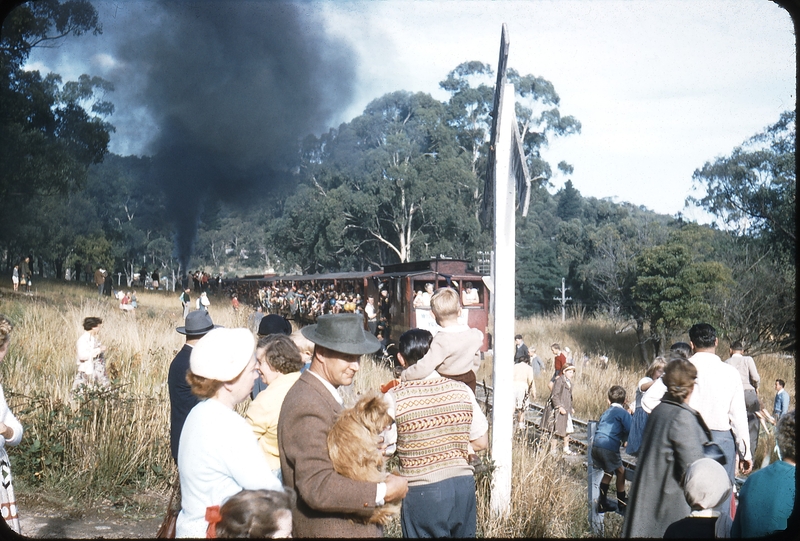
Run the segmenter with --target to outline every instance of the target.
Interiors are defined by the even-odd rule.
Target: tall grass
[[[0,288],[0,310],[15,323],[9,351],[0,371],[8,403],[26,429],[21,445],[9,451],[20,494],[53,489],[87,504],[98,497],[135,503],[135,494],[150,490],[164,495],[176,471],[169,452],[169,406],[166,382],[169,364],[185,340],[174,328],[182,324],[182,313],[177,293],[138,291],[139,308],[132,314],[123,313],[110,297],[99,298],[91,285],[38,282],[35,296],[13,295],[8,288]],[[537,447],[530,448],[520,440],[514,444],[511,513],[505,518],[491,516],[489,476],[478,476],[479,535],[486,537],[588,537],[585,470],[555,459]],[[623,385],[631,401],[644,368],[636,358],[636,339],[634,331],[615,333],[613,325],[600,319],[584,318],[561,322],[559,317],[536,317],[518,321],[516,330],[535,348],[547,367],[536,379],[539,404],[549,397],[547,385],[553,370],[550,346],[554,341],[569,347],[577,368],[573,391],[577,419],[597,419],[607,406],[606,392],[613,384]],[[113,391],[74,396],[70,391],[76,370],[75,343],[82,332],[82,319],[88,316],[100,316],[105,322],[98,338],[107,346],[107,369],[116,384]],[[794,405],[795,371],[794,360],[776,355],[763,355],[755,358],[762,380],[761,397],[771,412],[775,378],[784,379]],[[393,377],[390,370],[373,359],[365,358],[352,386],[344,391],[346,405],[352,404],[361,393],[376,389]],[[227,297],[211,297],[210,313],[215,323],[229,327],[246,325],[250,312],[245,306],[235,314]],[[758,466],[775,444],[772,434],[763,434],[755,459]],[[487,355],[477,379],[491,384],[492,358]],[[400,537],[399,522],[395,521],[385,530],[388,536]],[[603,353],[611,358],[606,369],[600,369],[596,359]],[[606,533],[618,531],[609,520]],[[717,351],[727,359],[727,345]]]

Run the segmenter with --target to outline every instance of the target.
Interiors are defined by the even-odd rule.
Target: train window
[[[479,290],[475,283],[467,281],[464,285],[461,296],[462,305],[467,306],[473,305],[477,305],[481,304],[481,295]]]

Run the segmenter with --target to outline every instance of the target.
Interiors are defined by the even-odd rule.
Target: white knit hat
[[[255,340],[251,332],[244,328],[215,328],[203,337],[194,345],[190,358],[190,370],[196,375],[209,379],[225,382],[233,380],[245,369],[253,354],[255,347]]]

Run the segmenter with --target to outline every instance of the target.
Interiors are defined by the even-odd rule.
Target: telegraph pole
[[[561,318],[562,322],[565,322],[565,308],[566,302],[572,300],[571,297],[566,297],[566,290],[570,288],[565,287],[565,279],[566,278],[562,277],[562,284],[560,289],[561,297],[554,297],[554,300],[560,301],[561,307]],[[559,292],[559,287],[555,289]]]

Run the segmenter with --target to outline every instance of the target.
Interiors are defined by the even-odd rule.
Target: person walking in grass
[[[78,369],[72,387],[72,391],[79,391],[83,388],[95,385],[106,387],[110,385],[105,368],[105,356],[106,346],[100,343],[98,336],[103,324],[103,319],[91,316],[84,319],[83,326],[84,332],[76,343]]]

